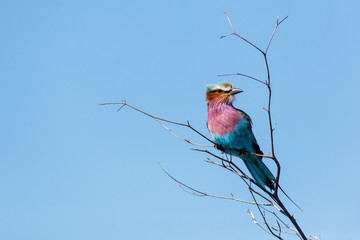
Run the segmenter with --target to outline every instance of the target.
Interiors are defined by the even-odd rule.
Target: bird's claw
[[[240,149],[239,151],[239,155],[246,155],[246,153],[245,149]]]
[[[224,147],[218,144],[215,144],[214,147],[222,152],[222,155],[225,151]]]

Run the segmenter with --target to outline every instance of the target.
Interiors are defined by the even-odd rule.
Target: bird
[[[243,92],[241,89],[234,88],[232,84],[225,82],[217,84],[210,84],[206,85],[206,99],[208,112],[207,121],[207,127],[210,132],[216,147],[226,153],[241,158],[255,181],[259,185],[264,189],[266,185],[270,190],[274,190],[275,182],[275,178],[269,169],[263,162],[261,156],[256,156],[251,153],[262,155],[263,154],[252,131],[252,122],[250,116],[243,111],[234,107],[233,105],[233,101],[236,94]]]

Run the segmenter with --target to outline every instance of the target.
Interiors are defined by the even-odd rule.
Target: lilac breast
[[[237,111],[232,105],[224,104],[209,104],[208,109],[208,116],[207,121],[209,130],[212,134],[216,134],[223,135],[231,133],[235,130],[237,125],[241,119],[241,116]]]

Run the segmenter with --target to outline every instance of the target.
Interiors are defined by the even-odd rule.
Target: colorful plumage
[[[273,191],[275,179],[273,175],[263,162],[261,157],[255,156],[249,153],[263,154],[259,147],[252,131],[252,123],[250,117],[244,112],[235,108],[232,104],[235,94],[242,92],[242,90],[234,88],[230,83],[221,83],[219,84],[215,84],[207,85],[206,92],[206,97],[208,109],[207,125],[215,143],[225,150],[225,152],[241,158],[256,182],[265,189],[265,185]]]

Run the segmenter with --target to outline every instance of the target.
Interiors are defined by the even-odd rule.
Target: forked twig
[[[122,105],[118,110],[118,111],[122,109],[125,106],[127,106],[141,113],[154,119],[166,122],[177,125],[182,126],[189,128],[201,136],[205,139],[214,144],[216,143],[214,142],[198,131],[190,125],[189,121],[188,120],[186,124],[168,120],[163,118],[157,117],[147,113],[126,103],[126,101],[121,101],[123,102],[113,103],[102,103],[98,105]]]
[[[269,41],[266,49],[264,53],[266,55],[271,43],[273,38],[278,26],[285,20],[289,17],[287,16],[284,18],[279,22],[279,18],[277,18],[276,25],[271,36],[270,41]]]
[[[262,226],[261,226],[257,220],[256,219],[254,215],[250,210],[249,208],[247,211],[251,216],[252,219],[255,224],[259,226],[262,230],[271,235],[274,235],[266,229]]]
[[[223,38],[231,35],[234,35],[240,38],[249,44],[253,47],[257,49],[259,51],[263,53],[263,51],[255,45],[246,39],[235,32],[232,24],[228,15],[225,11],[222,12],[224,12],[231,27],[232,31],[232,33],[225,35],[224,35],[219,38]]]
[[[161,168],[164,173],[177,183],[178,183],[180,188],[184,191],[190,194],[200,197],[209,197],[222,199],[231,200],[235,201],[249,204],[253,205],[266,206],[272,206],[272,204],[268,203],[260,203],[247,201],[236,198],[235,198],[233,194],[229,194],[231,195],[231,197],[227,197],[214,195],[203,192],[195,189],[185,184],[178,180],[169,173],[163,168],[159,162],[158,163],[159,167]],[[188,191],[187,189],[191,190],[193,192]]]

